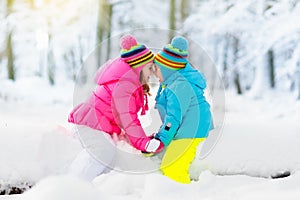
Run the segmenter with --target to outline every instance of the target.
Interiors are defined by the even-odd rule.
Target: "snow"
[[[72,93],[73,89],[72,84],[65,84],[67,87],[51,87],[41,79],[37,78],[30,78],[20,80],[15,83],[8,81],[1,81],[2,88],[0,94],[0,105],[1,110],[0,115],[0,144],[1,148],[0,157],[0,176],[2,180],[8,181],[13,183],[19,181],[24,181],[35,182],[65,165],[67,161],[71,161],[70,155],[76,154],[76,148],[80,147],[79,143],[71,139],[66,128],[68,126],[66,116],[71,108]],[[70,145],[65,146],[66,142]]]
[[[55,199],[59,200],[72,199],[76,200],[83,199],[96,200],[100,199],[111,200],[139,200],[137,199],[145,200],[158,199],[156,200],[188,199],[193,200],[200,199],[217,199],[221,200],[238,199],[248,200],[253,199],[270,199],[275,200],[284,199],[295,200],[299,198],[300,192],[297,185],[300,179],[299,172],[290,177],[283,179],[267,179],[255,178],[243,175],[229,176],[216,176],[208,171],[204,171],[200,177],[200,181],[192,183],[188,185],[184,185],[171,181],[165,177],[157,174],[135,176],[131,175],[117,174],[104,175],[100,178],[96,179],[92,184],[81,181],[73,177],[62,176],[50,177],[41,181],[38,185],[28,192],[23,195],[0,197],[0,199],[35,200],[44,199],[42,200]]]
[[[294,199],[299,198],[300,192],[297,187],[300,183],[300,163],[298,159],[300,151],[298,134],[300,130],[299,119],[300,102],[295,101],[294,96],[289,93],[270,92],[260,99],[255,99],[250,96],[238,96],[228,90],[226,94],[226,116],[221,137],[213,150],[205,158],[200,152],[191,168],[191,174],[194,180],[191,184],[185,185],[174,182],[158,172],[147,173],[138,175],[111,171],[94,179],[93,183],[88,183],[72,177],[65,175],[67,167],[81,149],[79,142],[72,134],[72,126],[67,123],[67,116],[72,107],[72,100],[73,84],[65,84],[60,87],[55,87],[44,84],[42,79],[35,78],[21,80],[14,83],[7,81],[1,81],[0,85],[6,85],[1,89],[0,110],[0,175],[2,184],[24,182],[37,183],[32,189],[21,195],[7,196],[1,196],[0,199],[10,199],[14,198],[23,200],[48,199],[128,199],[132,200],[137,199],[149,200],[154,199],[218,199]],[[272,174],[284,170],[290,170],[293,174],[289,177],[275,180],[269,178]],[[144,118],[143,123],[148,124],[154,120]],[[151,104],[153,108],[153,97]]]
[[[300,150],[299,146],[300,138],[297,136],[300,130],[299,115],[297,108],[299,108],[299,103],[293,103],[293,96],[289,96],[274,94],[270,94],[265,99],[252,99],[248,97],[227,96],[228,105],[227,109],[223,135],[213,151],[204,161],[215,174],[246,174],[254,176],[268,177],[277,171],[286,170],[294,171],[300,168],[300,162],[296,158]]]
[[[0,196],[0,200],[5,199],[30,200],[50,199],[63,200],[67,199],[144,200],[161,199],[166,200],[189,199],[238,200],[267,199],[299,199],[300,170],[300,139],[298,135],[300,130],[300,101],[296,100],[299,94],[300,83],[299,66],[300,39],[299,34],[299,14],[300,4],[293,1],[284,0],[278,1],[244,0],[216,1],[194,1],[190,15],[182,25],[181,32],[205,49],[218,65],[221,74],[230,79],[236,70],[240,74],[244,95],[240,97],[231,90],[233,83],[228,80],[229,88],[226,92],[226,112],[224,124],[217,124],[217,129],[212,131],[207,141],[217,140],[213,149],[209,149],[209,141],[199,148],[197,157],[190,169],[193,180],[190,185],[183,185],[172,181],[158,172],[133,174],[111,171],[96,178],[91,184],[67,175],[67,168],[82,147],[72,131],[72,125],[67,123],[67,116],[76,102],[86,96],[81,93],[73,99],[74,84],[71,80],[80,67],[82,58],[95,47],[97,12],[98,7],[95,0],[66,1],[58,0],[53,2],[35,1],[37,9],[32,9],[24,2],[16,2],[13,13],[6,17],[2,13],[0,17],[1,35],[0,45],[0,129],[0,188],[30,184],[36,185],[22,195]],[[132,32],[138,39],[156,50],[168,36],[168,1],[115,1],[112,28],[112,36],[119,38],[118,34],[138,28],[153,27],[158,28]],[[6,80],[6,60],[3,56],[6,31],[15,26],[13,38],[15,56],[16,82]],[[276,89],[270,89],[267,85],[263,62],[258,61],[269,49],[274,50],[276,79]],[[46,70],[49,33],[52,35],[52,48],[57,68],[54,87],[48,84]],[[142,122],[148,134],[155,132],[160,125],[156,111],[151,110],[151,118],[143,117]],[[272,175],[286,170],[291,171],[292,175],[281,179],[270,179]],[[233,38],[238,39],[239,49],[234,58]],[[5,14],[5,4],[3,0],[0,4],[0,10]],[[271,6],[263,13],[263,2]],[[224,100],[215,96],[212,100]],[[149,99],[153,109],[153,97]],[[124,142],[122,147],[130,148]],[[227,71],[223,70],[226,61]],[[221,130],[221,138],[217,136]],[[120,50],[111,49],[116,53]],[[209,65],[202,65],[207,69]]]

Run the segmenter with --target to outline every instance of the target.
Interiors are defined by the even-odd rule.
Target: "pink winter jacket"
[[[139,80],[141,71],[143,66],[133,69],[125,62],[120,58],[108,61],[105,66],[100,68],[96,74],[94,80],[98,85],[91,96],[83,103],[76,106],[70,113],[68,121],[75,124],[88,126],[92,128],[106,132],[110,134],[115,133],[120,134],[122,128],[132,144],[137,150],[145,151],[145,145],[150,140],[146,135],[142,127],[138,118],[138,113],[141,108],[142,110],[142,116],[148,108],[146,96],[144,94],[142,86]],[[144,101],[146,101],[146,105],[144,105]]]

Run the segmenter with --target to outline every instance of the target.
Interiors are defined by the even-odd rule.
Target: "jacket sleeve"
[[[138,89],[134,84],[126,82],[119,84],[115,89],[113,93],[112,101],[114,109],[114,116],[117,122],[121,128],[123,128],[132,145],[138,150],[145,151],[146,144],[150,139],[146,135],[144,131],[138,118],[138,112],[140,108],[137,106],[137,102],[141,100],[137,91]]]
[[[186,113],[190,104],[192,94],[191,92],[191,88],[188,84],[184,83],[180,82],[182,83],[175,84],[171,87],[165,89],[166,101],[165,108],[166,106],[166,114],[161,127],[155,137],[161,140],[165,146],[168,146],[174,137],[182,121],[183,117]]]

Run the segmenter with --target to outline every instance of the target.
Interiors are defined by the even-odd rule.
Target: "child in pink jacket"
[[[86,179],[92,180],[96,176],[101,173],[106,167],[102,165],[113,161],[113,151],[109,152],[105,146],[104,142],[99,141],[97,148],[97,144],[84,144],[88,141],[95,142],[96,139],[92,139],[94,134],[103,134],[103,138],[111,140],[111,135],[124,133],[134,148],[143,152],[157,152],[162,150],[163,145],[159,140],[147,137],[138,118],[138,114],[139,110],[143,116],[148,109],[148,102],[147,95],[148,89],[147,85],[153,64],[154,54],[145,46],[137,43],[136,39],[129,34],[121,38],[120,44],[122,49],[121,56],[113,60],[108,61],[105,66],[100,68],[94,79],[98,86],[86,101],[76,106],[69,115],[68,121],[75,124],[84,126],[81,130],[80,136],[83,146],[95,146],[97,151],[91,152],[88,147],[80,153],[71,166],[71,171],[76,174]],[[95,159],[95,152],[98,154],[106,154],[104,161]],[[92,130],[98,130],[96,133]],[[110,144],[114,144],[110,140]],[[101,150],[101,144],[103,147]],[[81,163],[87,163],[86,165]]]

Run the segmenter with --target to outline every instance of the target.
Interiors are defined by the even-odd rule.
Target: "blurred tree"
[[[6,42],[6,50],[5,54],[7,57],[7,64],[8,78],[12,80],[15,80],[15,71],[14,60],[13,43],[13,31],[9,24],[8,23]],[[6,18],[8,17],[12,14],[13,10],[13,8],[14,0],[7,0],[6,3]]]
[[[169,30],[170,28],[169,37],[170,42],[171,40],[174,36],[174,31],[176,28],[176,0],[170,0],[170,4],[169,17]]]
[[[267,63],[269,74],[269,83],[271,88],[275,88],[275,70],[274,55],[274,51],[273,49],[269,49],[266,56],[267,56]]]
[[[188,16],[189,12],[190,14],[189,10],[189,6],[190,0],[181,0],[180,9],[181,19],[181,23],[185,23],[184,22]]]
[[[225,36],[224,38],[223,55],[223,60],[222,65],[223,65],[222,69],[223,75],[222,73],[222,78],[224,82],[224,86],[227,90],[229,86],[228,69],[228,58],[229,44],[230,40],[229,36]]]
[[[15,75],[14,58],[13,50],[12,39],[12,32],[11,30],[8,34],[7,39],[6,51],[7,59],[8,78],[12,80],[15,80]]]
[[[293,54],[289,63],[289,66],[290,64],[292,70],[291,71],[288,75],[287,73],[289,79],[291,80],[291,90],[292,90],[296,89],[297,95],[297,100],[300,100],[300,41],[298,41],[298,45],[296,47],[293,52]]]
[[[234,73],[233,76],[234,82],[236,89],[236,90],[238,94],[242,94],[243,93],[240,81],[240,77],[239,70],[236,66],[234,69]],[[236,37],[232,37],[233,41],[233,65],[235,66],[237,62],[238,58],[239,44],[239,39]]]
[[[112,21],[113,9],[113,4],[108,4],[107,7],[108,16],[107,29],[107,49],[106,60],[109,60],[110,59],[111,49],[111,25]]]
[[[35,0],[29,0],[30,5],[31,9],[34,9],[35,7]]]
[[[298,95],[297,99],[300,100],[300,56],[299,59],[297,63],[296,74],[297,77],[296,77],[298,85]]]
[[[223,58],[222,67],[223,73],[222,78],[224,82],[224,87],[228,90],[229,86],[233,84],[237,92],[237,94],[243,94],[243,90],[240,78],[240,71],[237,63],[239,58],[238,56],[240,48],[239,39],[236,35],[232,35],[228,33],[224,36],[223,43]]]
[[[76,46],[79,48],[69,48],[64,55],[64,60],[66,63],[68,74],[73,81],[82,85],[83,84],[85,84],[87,80],[87,71],[85,67],[83,67],[84,65],[84,59],[83,61],[84,55],[83,45],[82,42],[81,37],[78,38],[78,43]],[[78,72],[79,68],[80,70],[80,73],[78,73]],[[80,67],[81,67],[83,68],[80,69]]]
[[[267,60],[267,65],[269,74],[268,79],[268,83],[269,87],[274,88],[275,88],[275,65],[274,58],[275,60],[274,53],[274,49],[270,48],[266,54]],[[265,2],[262,2],[262,12],[265,13],[269,10],[273,8],[274,4],[278,1],[276,0],[265,0]]]
[[[275,87],[276,83],[275,82],[275,68],[276,68],[274,60],[275,59],[274,54],[274,50],[271,46],[266,52],[263,52],[258,56],[257,61],[255,73],[255,77],[254,82],[252,87],[252,91],[254,91],[254,95],[258,97],[263,95],[265,90],[268,90]],[[273,7],[275,1],[271,0],[260,0],[258,4],[257,5],[257,16],[260,17],[264,17],[261,19],[266,19],[265,15],[266,11],[267,11]],[[263,34],[265,33],[260,33]]]
[[[110,2],[109,0],[99,0],[98,18],[97,25],[97,45],[98,45],[105,39],[107,39],[106,53],[106,57],[104,53],[103,55],[102,49],[102,45],[97,47],[98,52],[97,53],[97,68],[101,65],[102,61],[102,58],[106,60],[110,58],[111,44],[110,40],[111,32],[111,26],[112,20],[111,22],[113,11],[113,6]]]
[[[48,79],[50,84],[53,85],[55,84],[55,77],[56,65],[54,56],[52,40],[52,36],[53,35],[49,34],[49,38],[48,42],[49,42],[48,48],[47,61],[47,71]]]

